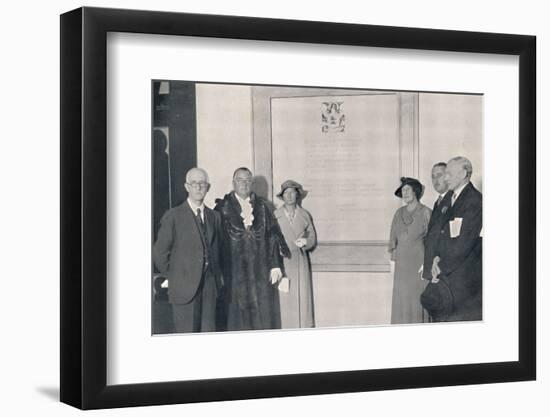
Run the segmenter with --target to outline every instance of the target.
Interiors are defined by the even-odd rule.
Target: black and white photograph
[[[202,8],[117,9],[89,7],[64,8],[60,20],[59,52],[60,142],[60,299],[59,320],[60,402],[83,410],[164,405],[169,414],[198,402],[234,403],[236,412],[258,403],[256,414],[281,414],[271,404],[312,400],[304,407],[291,405],[292,413],[342,414],[356,408],[360,413],[419,414],[437,410],[463,416],[475,404],[495,404],[494,398],[522,398],[520,409],[533,409],[537,378],[536,255],[537,209],[536,90],[538,34],[514,24],[494,22],[494,10],[453,10],[454,24],[408,13],[405,21],[393,6],[386,20],[376,15],[377,6],[342,16],[347,4],[306,6],[299,14],[257,14],[252,9]],[[338,400],[332,407],[324,407],[323,396]],[[352,401],[370,390],[361,405]]]
[[[151,80],[152,144],[151,321],[153,335],[231,331],[280,330],[365,326],[432,325],[443,322],[483,321],[482,248],[483,227],[484,95],[478,92],[393,91],[357,88],[243,84],[173,80]]]
[[[5,2],[1,23],[3,98],[1,103],[2,241],[2,396],[0,416],[110,417],[378,417],[527,417],[548,416],[550,384],[550,280],[545,275],[550,239],[550,193],[543,190],[550,180],[550,118],[543,116],[550,107],[550,27],[544,1],[507,2],[467,0],[447,4],[437,0],[366,2],[355,1],[159,0],[47,1]]]

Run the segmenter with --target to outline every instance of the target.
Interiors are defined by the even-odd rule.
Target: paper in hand
[[[463,219],[458,217],[450,221],[450,237],[452,238],[456,238],[460,236],[461,227]]]
[[[283,277],[279,282],[278,287],[279,291],[287,293],[289,292],[290,282],[290,281],[287,277]]]

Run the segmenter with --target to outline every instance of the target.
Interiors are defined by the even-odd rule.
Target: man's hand
[[[270,281],[272,285],[276,284],[282,277],[282,273],[280,268],[272,268],[270,274]]]
[[[439,256],[435,256],[433,260],[432,268],[431,273],[432,271],[432,278],[431,282],[434,283],[440,282],[439,281],[438,276],[440,275],[441,271],[439,267],[440,258]]]

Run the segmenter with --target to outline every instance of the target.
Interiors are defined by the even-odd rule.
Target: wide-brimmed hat
[[[453,311],[453,294],[446,280],[446,278],[440,275],[439,280],[437,283],[430,282],[426,287],[420,297],[420,301],[422,306],[430,315],[434,321],[445,321]]]
[[[402,198],[402,188],[406,185],[408,185],[412,187],[419,200],[422,195],[424,190],[424,187],[417,179],[408,177],[401,177],[400,182],[401,180],[401,185],[398,187],[394,193],[396,197]]]
[[[282,183],[281,187],[281,191],[276,195],[278,198],[283,199],[282,195],[283,195],[284,191],[289,188],[293,188],[296,189],[300,199],[304,199],[308,193],[308,191],[304,190],[302,186],[302,185],[295,181],[291,180],[287,180]]]

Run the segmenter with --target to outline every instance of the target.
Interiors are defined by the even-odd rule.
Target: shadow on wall
[[[252,191],[257,195],[261,197],[266,201],[267,205],[271,211],[275,211],[275,206],[272,201],[270,201],[268,197],[269,195],[269,186],[267,180],[264,176],[253,176]]]

